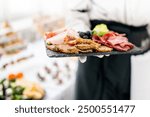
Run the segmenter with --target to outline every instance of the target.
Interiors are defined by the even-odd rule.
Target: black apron
[[[97,99],[104,100],[126,100],[130,99],[130,93],[131,65],[131,56],[129,55],[113,55],[111,56],[102,58],[102,59],[95,57],[92,56],[87,58],[87,60],[84,64],[79,62],[77,74],[76,89],[76,99],[93,100],[99,100]],[[93,29],[97,24],[104,23],[108,26],[109,29],[120,33],[126,33],[129,40],[131,42],[140,47],[143,48],[143,52],[147,51],[149,48],[149,44],[145,45],[143,46],[145,47],[141,47],[142,46],[141,42],[146,40],[149,36],[146,28],[147,26],[136,27],[130,26],[125,25],[120,23],[108,21],[104,21],[95,20],[91,21],[91,29]]]

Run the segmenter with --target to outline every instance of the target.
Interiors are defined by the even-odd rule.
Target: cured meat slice
[[[79,38],[78,34],[73,30],[65,30],[62,32],[58,33],[54,33],[50,32],[45,34],[46,42],[46,43],[51,44],[63,44],[65,42],[70,40],[68,39],[73,40],[71,39]]]
[[[96,42],[107,46],[115,49],[119,51],[127,51],[133,48],[135,46],[131,43],[127,41],[129,40],[125,37],[124,38],[125,34],[121,34],[111,31],[110,32],[106,34],[101,37],[96,35],[93,35],[92,39]]]

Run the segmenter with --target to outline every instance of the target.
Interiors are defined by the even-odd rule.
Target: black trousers
[[[130,89],[131,69],[131,56],[129,55],[114,55],[109,57],[105,57],[101,59],[97,57],[88,57],[86,62],[85,63],[81,63],[79,62],[77,74],[76,89],[76,99],[82,100],[96,100],[100,99],[105,100],[129,100],[130,98]],[[93,28],[96,24],[103,23],[107,24],[108,28],[112,30],[116,31],[120,33],[126,33],[130,41],[138,46],[141,46],[141,41],[146,38],[148,37],[148,32],[147,34],[146,26],[138,27],[134,27],[114,22],[101,21],[95,20],[96,21],[91,21],[92,27]]]
[[[130,56],[128,55],[119,55],[115,56],[105,57],[101,59],[97,57],[88,57],[87,62],[83,63],[83,64],[79,62],[78,73],[77,78],[77,99],[121,99],[130,99],[130,70],[131,66],[130,61]]]

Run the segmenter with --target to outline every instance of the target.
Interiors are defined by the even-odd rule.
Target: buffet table
[[[1,68],[3,64],[24,56],[28,56],[33,55],[33,57],[25,61],[19,63],[15,65],[11,65],[6,68],[5,69],[5,70],[0,69],[0,78],[4,78],[10,73],[23,72],[25,76],[25,79],[40,83],[44,88],[46,92],[46,95],[44,99],[74,99],[75,78],[75,75],[77,67],[77,60],[74,58],[49,58],[47,57],[44,45],[44,41],[36,41],[38,42],[31,43],[27,48],[27,49],[16,55],[12,56],[2,56],[0,66]],[[131,99],[150,99],[150,95],[148,92],[150,89],[150,77],[149,79],[150,74],[149,70],[150,62],[150,52],[145,53],[147,54],[136,56],[132,56],[132,69],[131,90]],[[43,69],[46,65],[47,66],[54,72],[48,76],[43,74],[45,74]],[[41,80],[37,78],[37,73],[41,73],[45,76],[46,76],[46,80],[45,81],[41,81]],[[53,78],[58,69],[59,65],[60,77],[62,81],[60,81],[56,78]],[[66,64],[70,66],[70,70],[69,73],[66,67]]]
[[[44,45],[44,41],[38,41],[28,45],[27,49],[23,51],[18,54],[11,56],[3,56],[1,59],[1,61],[0,68],[6,63],[10,63],[10,61],[14,61],[21,57],[28,56],[34,56],[30,58],[21,62],[11,65],[10,65],[4,69],[0,69],[1,75],[0,74],[0,78],[5,78],[8,74],[12,73],[23,72],[25,77],[25,79],[36,82],[40,83],[44,88],[46,92],[46,95],[44,99],[72,99],[75,97],[74,96],[75,76],[77,63],[76,59],[72,58],[54,59],[56,58],[51,59],[46,56],[46,53]],[[45,71],[45,67],[47,67],[50,69],[51,73],[47,74]],[[38,74],[41,74],[44,79],[40,79],[38,78]]]

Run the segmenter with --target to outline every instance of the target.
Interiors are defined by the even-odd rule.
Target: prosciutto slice
[[[106,34],[101,37],[96,35],[93,35],[92,38],[95,42],[102,44],[115,49],[119,51],[127,51],[133,48],[135,46],[131,43],[127,41],[129,40],[125,37],[125,34],[121,34],[111,31],[110,32]]]
[[[78,33],[71,29],[67,29],[63,31],[58,33],[59,32],[55,32],[55,35],[51,36],[48,35],[52,32],[50,32],[45,35],[46,41],[47,43],[56,44],[62,44],[67,40],[68,42],[68,39],[70,39],[79,38]],[[67,37],[71,37],[69,38]]]

